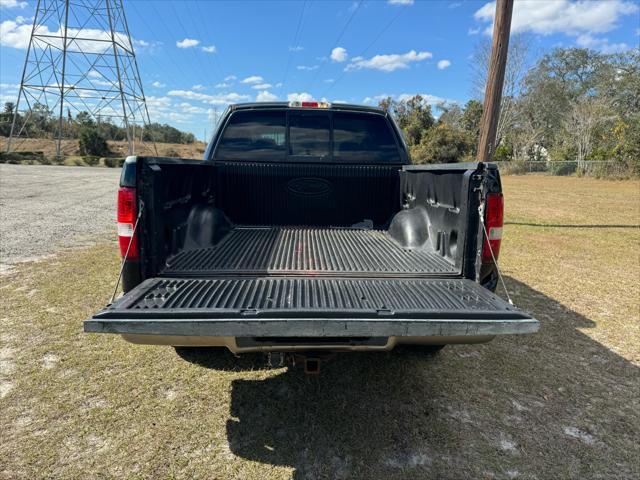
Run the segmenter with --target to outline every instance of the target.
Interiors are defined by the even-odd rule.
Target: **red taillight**
[[[128,187],[120,187],[118,191],[117,208],[117,227],[120,251],[122,257],[126,257],[130,260],[139,260],[138,238],[134,231],[137,216],[136,195],[136,189]]]
[[[498,259],[502,237],[502,233],[504,210],[504,201],[502,193],[489,193],[486,198],[485,219],[485,225],[488,236],[484,238],[482,253],[482,262],[487,263],[492,262],[491,249],[496,260]],[[491,250],[489,248],[490,244]]]

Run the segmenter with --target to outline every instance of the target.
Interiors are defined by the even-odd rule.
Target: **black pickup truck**
[[[401,134],[391,117],[382,109],[317,102],[240,104],[228,108],[202,160],[149,157],[128,157],[124,166],[118,194],[118,231],[123,262],[123,295],[83,324],[86,332],[119,334],[134,343],[180,346],[222,346],[236,353],[263,351],[277,352],[389,350],[400,344],[420,345],[433,350],[447,344],[486,342],[496,335],[536,332],[538,321],[493,294],[498,278],[496,265],[502,232],[503,202],[499,172],[493,164],[412,165]]]

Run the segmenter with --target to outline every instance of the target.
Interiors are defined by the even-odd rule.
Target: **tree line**
[[[530,67],[526,66],[527,42],[517,39],[510,50],[496,141],[494,148],[494,160],[520,162],[531,160],[575,161],[578,169],[583,162],[590,160],[615,161],[627,166],[630,172],[640,175],[640,50],[632,49],[622,53],[606,54],[579,48],[558,48],[542,56]],[[463,106],[450,103],[442,103],[436,106],[439,115],[436,119],[431,108],[420,95],[398,101],[388,98],[381,101],[379,106],[391,112],[401,127],[415,163],[435,163],[475,160],[482,106],[480,99],[472,99]],[[475,56],[474,82],[478,93],[484,92],[488,49],[480,46]]]
[[[79,112],[74,118],[68,110],[67,115],[63,120],[63,138],[82,140],[89,137],[95,142],[106,145],[106,140],[121,141],[127,140],[127,134],[126,129],[115,124],[111,118],[107,116],[94,118],[87,111]],[[16,129],[22,129],[21,137],[34,138],[47,138],[54,139],[58,137],[59,119],[46,105],[35,103],[28,112],[18,113],[16,120]],[[167,124],[153,123],[145,126],[143,132],[143,140],[165,143],[191,144],[195,142],[195,136],[191,133],[181,131]],[[4,110],[0,115],[0,135],[6,137],[10,135],[16,105],[12,102],[5,102]],[[91,153],[100,155],[104,153]]]

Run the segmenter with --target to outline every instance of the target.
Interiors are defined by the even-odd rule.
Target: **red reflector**
[[[301,106],[303,107],[318,108],[319,104],[319,102],[308,102],[303,101],[302,103],[301,101]]]
[[[482,253],[482,262],[487,263],[493,262],[492,261],[491,249],[496,261],[499,256],[502,234],[504,211],[504,201],[502,193],[489,193],[486,198],[485,219],[485,225],[488,236],[484,238]],[[492,246],[490,250],[489,245]]]
[[[134,234],[134,228],[137,216],[136,193],[136,189],[128,187],[120,187],[118,191],[117,208],[118,237],[121,256],[131,260],[139,260],[139,251],[137,234]]]

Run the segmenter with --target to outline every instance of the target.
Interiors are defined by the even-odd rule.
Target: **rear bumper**
[[[303,344],[280,338],[272,342],[263,337],[258,343],[250,338],[234,337],[184,336],[122,334],[123,339],[131,343],[146,345],[160,345],[178,347],[225,347],[236,354],[256,352],[272,352],[276,351],[291,352],[323,351],[360,352],[390,351],[399,345],[431,345],[470,344],[485,343],[492,340],[495,336],[474,336],[470,335],[462,336],[398,337],[389,337],[373,342],[357,342],[345,337],[343,343],[337,343],[335,337],[330,343],[321,338],[310,338]]]
[[[349,319],[325,318],[215,319],[200,318],[196,319],[151,319],[135,318],[101,319],[95,317],[84,322],[84,332],[135,335],[209,337],[374,337],[465,337],[533,333],[539,329],[538,321],[531,318],[492,319],[396,319],[365,318]]]

